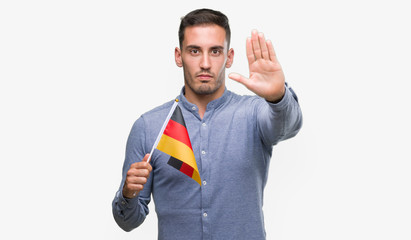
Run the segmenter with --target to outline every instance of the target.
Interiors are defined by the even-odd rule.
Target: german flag
[[[198,170],[195,158],[183,116],[181,110],[178,105],[177,105],[172,115],[167,124],[161,137],[156,148],[161,151],[171,156],[168,162],[168,164],[172,166],[188,176],[193,179],[201,185],[201,179]]]

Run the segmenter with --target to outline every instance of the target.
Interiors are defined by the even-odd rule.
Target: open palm
[[[285,92],[284,83],[285,85],[285,78],[281,66],[278,61],[271,41],[266,41],[263,34],[253,30],[251,38],[248,38],[246,42],[246,51],[249,64],[249,68],[250,76],[247,78],[236,73],[229,74],[229,78],[239,82],[246,86],[250,90],[256,94],[264,98],[268,101],[273,102],[280,100],[283,96]]]

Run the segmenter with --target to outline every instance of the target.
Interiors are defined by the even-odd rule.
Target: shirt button
[[[202,123],[202,125],[204,128],[207,124],[206,123]]]
[[[195,108],[193,105],[192,110],[196,110],[196,106]]]
[[[208,184],[207,183],[204,179],[203,184],[204,185]]]
[[[206,217],[208,216],[207,213],[203,213],[203,216]]]
[[[207,153],[204,151],[205,150],[201,151],[202,155],[205,155]]]

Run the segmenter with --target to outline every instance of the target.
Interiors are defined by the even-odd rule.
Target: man
[[[169,102],[142,115],[134,124],[128,139],[121,186],[113,201],[113,214],[118,225],[126,231],[131,231],[142,223],[149,211],[148,206],[152,195],[154,199],[158,218],[158,239],[265,239],[265,232],[262,208],[263,204],[263,192],[266,182],[273,145],[281,141],[296,135],[302,125],[302,116],[295,94],[285,83],[283,71],[277,59],[271,41],[266,41],[263,34],[253,30],[246,43],[250,75],[249,79],[238,74],[229,74],[230,78],[243,84],[258,96],[239,96],[227,90],[225,86],[225,70],[233,64],[234,50],[229,48],[230,38],[230,30],[227,17],[222,13],[208,9],[201,9],[190,12],[182,19],[179,31],[180,47],[175,49],[175,61],[178,67],[182,67],[184,72],[184,86],[181,93],[177,98],[188,130],[202,182],[201,186],[191,179],[167,164],[169,156],[159,151],[153,151],[150,163],[145,162],[173,102]]]

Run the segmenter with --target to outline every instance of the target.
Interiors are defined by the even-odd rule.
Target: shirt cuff
[[[294,95],[291,89],[286,84],[285,87],[285,93],[283,97],[279,102],[275,103],[270,102],[266,101],[271,107],[274,111],[280,111],[287,107],[290,102],[294,97]]]
[[[131,199],[127,198],[124,197],[121,190],[119,190],[116,194],[118,201],[118,205],[119,205],[121,209],[124,209],[129,208],[127,209],[135,208],[138,203],[139,194],[137,194],[137,196]]]

